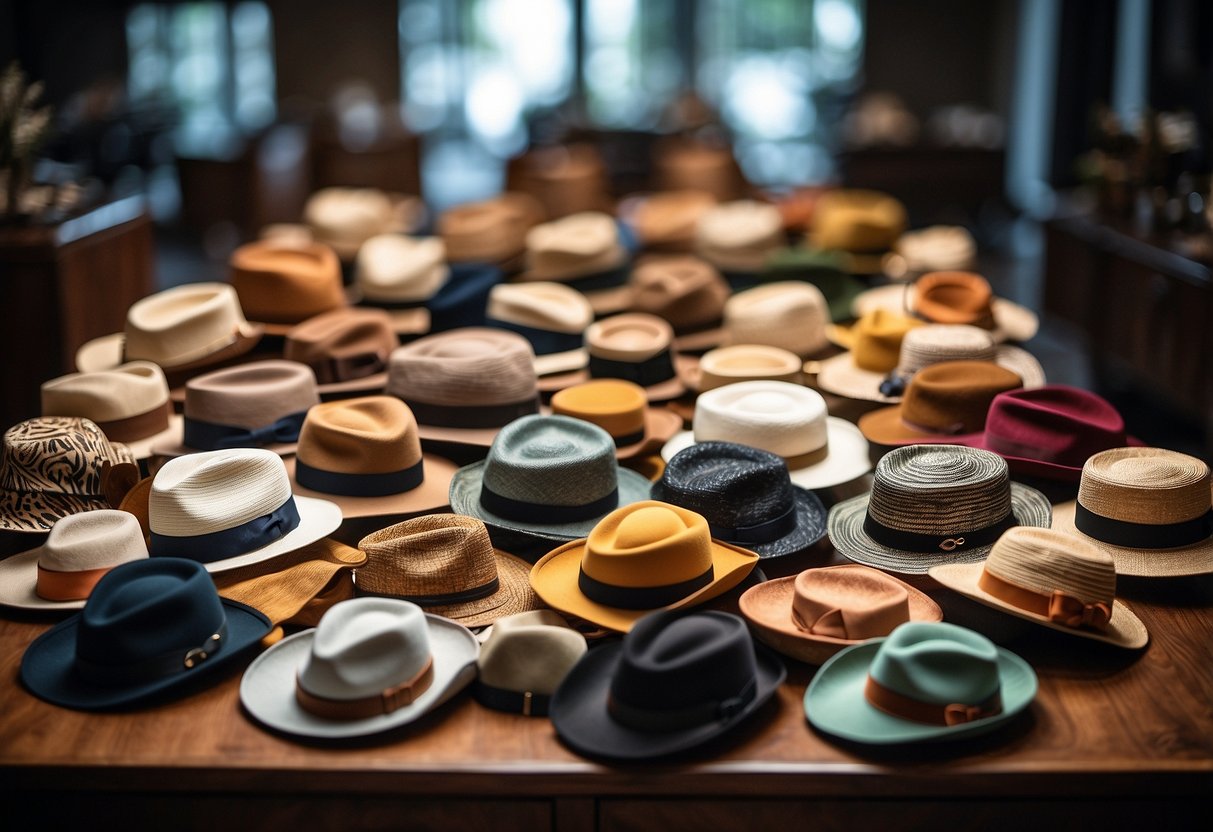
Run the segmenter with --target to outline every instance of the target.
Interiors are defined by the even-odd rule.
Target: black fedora
[[[775,454],[745,445],[714,441],[692,445],[678,452],[669,460],[661,478],[651,488],[651,497],[700,513],[708,521],[713,538],[747,548],[765,559],[803,552],[825,537],[827,512],[819,498],[809,490],[792,485],[786,463]]]
[[[558,736],[572,749],[587,756],[619,760],[636,760],[663,757],[688,751],[726,734],[750,717],[772,696],[787,674],[782,662],[770,651],[752,641],[743,619],[733,614],[712,611],[687,614],[668,611],[650,614],[639,621],[621,641],[592,650],[573,667],[551,699],[549,713]]]
[[[97,584],[81,612],[50,629],[28,646],[21,663],[21,680],[37,696],[51,703],[78,710],[101,710],[132,705],[208,677],[212,677],[270,633],[271,622],[259,611],[240,603],[220,598],[208,572],[200,562],[164,557],[129,562],[111,570]]]

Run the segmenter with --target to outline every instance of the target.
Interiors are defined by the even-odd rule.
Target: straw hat
[[[866,283],[844,270],[847,258],[838,252],[824,251],[797,246],[778,249],[769,256],[762,276],[764,281],[800,281],[812,284],[820,290],[825,298],[830,317],[834,321],[851,320],[853,301],[867,289]],[[753,282],[734,279],[732,285],[734,289],[748,288]]]
[[[359,248],[355,264],[354,284],[362,305],[381,308],[389,313],[396,332],[413,335],[426,333],[430,328],[430,314],[425,304],[449,281],[451,273],[445,262],[445,249],[441,239],[434,237],[416,238],[398,234],[384,234],[371,237]]]
[[[371,237],[389,231],[397,220],[397,212],[388,194],[375,188],[326,187],[317,191],[308,198],[304,206],[304,219],[316,241],[331,246],[342,258],[353,258],[362,244]]]
[[[629,280],[631,311],[659,316],[671,325],[676,335],[675,344],[679,351],[704,350],[718,345],[723,335],[720,328],[725,304],[731,292],[729,285],[715,268],[699,258],[687,255],[648,256],[636,265]]]
[[[735,199],[743,193],[747,186],[729,143],[710,143],[681,136],[671,136],[658,140],[653,149],[653,179],[659,191],[675,191],[693,189],[706,191],[721,201]]]
[[[242,448],[194,453],[168,460],[154,476],[149,501],[150,552],[153,557],[172,556],[201,561],[209,572],[222,572],[255,563],[266,562],[331,534],[341,523],[340,507],[326,500],[292,495],[289,479],[281,458],[265,449]]]
[[[901,625],[888,638],[872,639],[841,651],[824,664],[810,683],[804,699],[805,714],[816,729],[851,742],[880,745],[968,738],[997,729],[1029,706],[1039,689],[1035,673],[1026,661],[971,630],[943,622],[912,622]]]
[[[612,378],[630,381],[644,388],[649,402],[661,402],[676,398],[686,392],[686,386],[677,373],[678,360],[673,350],[674,333],[670,324],[658,317],[641,313],[624,313],[597,321],[585,330],[585,339],[589,355],[588,374],[591,378]]]
[[[868,290],[855,299],[852,312],[858,317],[875,308],[884,308],[902,312],[909,311],[932,323],[974,325],[990,331],[996,341],[1026,341],[1034,337],[1039,327],[1039,317],[1028,308],[1003,298],[994,297],[988,282],[984,277],[971,272],[949,271],[927,273],[912,284],[891,284]]]
[[[1116,571],[1112,557],[1075,536],[1050,529],[1017,527],[1007,530],[994,545],[984,563],[950,564],[933,567],[928,574],[942,585],[984,605],[1058,631],[1131,649],[1145,647],[1149,637],[1143,622],[1122,602],[1115,601]]]
[[[585,538],[568,542],[539,559],[531,570],[531,585],[547,605],[610,630],[626,632],[649,611],[696,606],[718,596],[740,583],[759,561],[755,552],[712,539],[707,521],[698,513],[658,501],[646,500],[618,508],[600,520]]]
[[[828,346],[825,331],[830,319],[826,301],[820,290],[811,284],[800,281],[782,281],[765,284],[733,295],[725,305],[723,316],[724,340],[725,345],[754,344],[778,347],[797,354],[803,358],[820,352]]]
[[[614,441],[605,430],[589,422],[564,416],[531,415],[510,422],[496,437],[485,460],[460,468],[451,483],[450,504],[455,512],[481,519],[489,526],[559,543],[586,535],[602,517],[617,508],[648,498],[650,482],[636,472],[617,466]]]
[[[1149,577],[1168,577],[1213,573],[1213,511],[1210,500],[1210,468],[1204,461],[1178,452],[1156,448],[1140,447],[1107,450],[1090,457],[1083,467],[1077,500],[1056,506],[1053,527],[1074,534],[1113,557],[1118,575]]]
[[[488,448],[501,427],[519,417],[538,412],[538,396],[533,351],[526,339],[516,333],[487,328],[463,328],[428,336],[398,348],[390,357],[387,393],[404,400],[416,417],[420,439]]]
[[[764,559],[802,553],[826,536],[826,512],[819,498],[811,492],[792,485],[785,463],[778,456],[755,448],[728,442],[707,442],[687,448],[672,457],[651,491],[652,498],[691,510],[703,516],[708,522],[712,537],[752,550]]]
[[[137,518],[127,512],[109,509],[99,509],[66,516],[56,522],[43,545],[0,561],[0,605],[29,610],[64,610],[81,608],[99,580],[112,569],[123,563],[148,557],[148,551]]]
[[[544,716],[548,714],[551,697],[573,666],[585,655],[587,648],[585,637],[567,624],[561,616],[548,609],[517,613],[501,618],[493,624],[488,638],[483,642],[478,662],[478,677],[473,689],[475,697],[481,704],[494,709],[525,716]]]
[[[900,400],[910,377],[925,367],[948,361],[976,361],[993,362],[1019,375],[1028,389],[1046,384],[1045,373],[1040,363],[1032,354],[1017,346],[995,343],[993,336],[987,331],[974,326],[955,324],[927,324],[906,333],[902,341],[900,355],[896,368],[879,385],[892,401]],[[831,333],[832,339],[841,333]]]
[[[610,281],[614,286],[623,283],[624,275],[616,271],[626,262],[628,254],[621,242],[617,223],[610,215],[596,211],[586,211],[534,226],[526,234],[526,269],[517,279],[523,281],[552,281],[571,282],[578,289],[605,288],[606,274],[611,273]],[[584,282],[579,279],[591,277],[600,279]]]
[[[109,467],[124,463],[135,464],[135,458],[124,444],[110,442],[98,426],[88,419],[55,416],[37,418],[21,422],[5,431],[3,438],[3,453],[0,457],[0,531],[42,533],[49,531],[57,520],[75,513],[111,507],[105,492],[105,473]]]
[[[920,320],[882,309],[876,309],[864,316],[850,328],[831,327],[831,340],[846,347],[849,351],[820,361],[816,382],[818,388],[847,398],[881,402],[894,402],[901,398],[888,396],[881,392],[881,383],[897,367],[904,339],[910,331],[924,325]]]
[[[901,202],[885,193],[860,189],[836,189],[822,194],[815,203],[812,227],[808,238],[814,248],[845,251],[852,254],[851,272],[874,274],[880,270],[879,255],[891,248],[907,226],[906,211]]]
[[[321,314],[293,327],[285,336],[283,358],[310,366],[318,384],[317,391],[322,399],[377,392],[382,391],[387,383],[387,359],[400,342],[388,313],[382,310],[347,307]]]
[[[989,452],[957,446],[914,445],[893,449],[877,462],[872,492],[840,502],[831,508],[828,520],[829,537],[839,553],[853,561],[896,573],[925,574],[930,567],[947,563],[970,563],[983,560],[1001,533],[1012,526],[1048,527],[1051,519],[1051,504],[1041,492],[1010,480],[1005,460]]]
[[[553,414],[568,416],[596,424],[610,434],[616,446],[616,457],[621,460],[653,455],[683,426],[681,418],[667,409],[649,407],[644,389],[633,383],[617,379],[596,379],[566,388],[553,395],[550,405]]]
[[[241,704],[256,721],[276,731],[302,737],[331,739],[375,735],[410,723],[446,702],[473,680],[479,645],[473,634],[460,624],[423,612],[416,604],[389,598],[356,598],[339,603],[326,612],[316,628],[297,633],[272,646],[249,666],[240,683]]]
[[[263,447],[280,454],[294,453],[300,429],[308,409],[320,401],[314,373],[309,367],[297,362],[271,359],[214,371],[190,380],[185,389],[183,430],[172,439],[157,444],[152,451],[159,456],[177,456],[201,450]]]
[[[136,459],[151,457],[152,446],[180,430],[181,417],[174,414],[168,386],[163,370],[150,361],[132,361],[109,370],[68,374],[41,384],[42,416],[79,416],[94,422],[110,440],[126,444]]]
[[[509,163],[507,175],[509,189],[527,194],[537,200],[547,217],[560,218],[580,212],[602,210],[610,203],[609,188],[606,166],[597,148],[587,143],[574,143],[532,149]]]
[[[901,403],[864,414],[858,421],[859,429],[869,441],[880,445],[895,446],[918,442],[948,441],[949,437],[983,431],[991,403],[998,394],[1022,388],[1021,378],[1017,374],[990,362],[976,361],[954,361],[931,365],[912,376]]]
[[[695,250],[698,255],[724,271],[750,273],[762,271],[768,255],[786,243],[782,220],[779,209],[773,205],[750,200],[739,200],[714,206],[702,214],[696,229]]]
[[[705,213],[717,204],[717,198],[707,191],[694,189],[658,192],[640,197],[626,207],[621,204],[621,214],[634,230],[642,247],[665,251],[689,251],[693,246],[699,221]]]
[[[319,314],[345,306],[347,302],[342,283],[340,262],[332,249],[320,243],[305,247],[280,244],[271,240],[252,242],[237,248],[230,257],[231,281],[245,314],[255,321],[263,322],[267,333],[282,335],[291,327]]]
[[[794,353],[777,347],[744,344],[718,348],[705,353],[684,375],[688,387],[700,393],[722,386],[743,381],[778,381],[799,384],[803,381],[803,361]]]
[[[884,272],[895,280],[935,271],[963,271],[973,269],[976,263],[977,245],[971,234],[962,226],[937,225],[904,233],[897,239],[893,253],[886,257],[884,264]]]
[[[856,427],[848,422],[828,415],[825,402],[819,393],[803,386],[777,381],[750,381],[731,384],[701,393],[696,401],[692,431],[679,432],[661,451],[668,463],[675,454],[694,443],[714,441],[736,442],[776,454],[787,463],[793,484],[810,489],[824,489],[854,480],[871,470],[867,443]]]
[[[754,644],[740,618],[725,612],[703,612],[687,614],[661,613],[646,617],[621,642],[593,650],[570,671],[551,702],[551,720],[559,738],[579,754],[620,760],[642,760],[684,753],[729,733],[758,715],[760,708],[776,694],[787,673],[777,656]]]
[[[199,564],[174,557],[132,560],[113,569],[98,582],[80,613],[62,622],[32,641],[21,659],[21,681],[34,695],[62,707],[88,711],[127,707],[175,692],[194,690],[204,680],[219,681],[224,670],[247,655],[270,632],[270,623],[262,614],[242,604],[220,598],[208,574]]]
[[[594,311],[586,297],[570,286],[553,282],[535,282],[522,284],[500,284],[493,287],[489,295],[486,316],[486,325],[515,332],[528,340],[533,350],[535,371],[540,376],[584,369],[588,361],[583,332],[594,321]]]
[[[522,254],[526,247],[526,232],[543,219],[543,208],[533,197],[523,194],[506,192],[492,199],[462,205],[446,210],[439,215],[437,228],[445,246],[448,262],[506,262]]]
[[[76,353],[75,362],[78,372],[90,372],[112,369],[127,361],[146,360],[161,366],[172,379],[169,384],[178,383],[192,372],[204,371],[250,351],[262,337],[263,328],[246,320],[236,293],[231,285],[224,283],[198,283],[175,287],[139,300],[128,309],[124,331],[86,342]]]
[[[392,515],[444,508],[447,504],[450,481],[457,466],[442,457],[422,453],[415,417],[403,402],[390,396],[371,396],[316,405],[308,411],[301,430],[296,455],[285,462],[294,494],[330,500],[339,506],[344,518]]]
[[[783,655],[818,666],[840,650],[868,639],[886,636],[906,621],[942,621],[941,608],[923,592],[879,570],[856,564],[805,569],[796,575],[763,582],[748,589],[739,599],[739,609],[758,639]]]

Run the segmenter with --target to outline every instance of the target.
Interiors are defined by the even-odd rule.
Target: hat
[[[1073,533],[1113,557],[1118,575],[1149,577],[1169,577],[1213,573],[1213,510],[1210,499],[1210,468],[1204,461],[1175,451],[1146,447],[1127,447],[1103,451],[1090,457],[1083,466],[1077,500],[1057,505],[1053,513],[1053,528]]]
[[[585,142],[532,148],[521,156],[510,160],[507,169],[507,182],[510,189],[525,193],[536,199],[548,217],[563,217],[582,211],[599,210],[610,202],[607,172],[602,156],[594,145]]]
[[[706,442],[683,449],[669,460],[660,478],[651,488],[652,498],[695,511],[707,520],[712,537],[756,552],[760,557],[769,558],[800,553],[826,537],[826,511],[818,497],[810,491],[792,485],[786,464],[775,454],[731,442]]]
[[[344,258],[352,258],[367,239],[390,230],[398,221],[397,210],[388,194],[378,189],[370,188],[326,187],[317,191],[308,198],[304,206],[304,219],[317,241],[329,245]]]
[[[551,400],[551,413],[580,419],[596,424],[610,434],[616,446],[616,458],[628,459],[655,454],[682,426],[682,418],[668,410],[648,406],[644,389],[633,383],[618,379],[597,379],[569,387],[556,393]]]
[[[844,270],[848,259],[838,252],[824,251],[797,246],[778,249],[768,256],[763,276],[766,280],[807,282],[817,287],[825,297],[830,318],[837,321],[853,318],[851,310],[855,299],[866,290],[866,283]],[[745,287],[736,281],[732,284],[735,289]]]
[[[285,245],[272,240],[262,240],[246,244],[236,249],[230,257],[231,282],[238,295],[245,314],[255,321],[263,322],[268,333],[282,335],[293,326],[321,313],[345,306],[347,302],[342,283],[340,262],[332,248],[318,243],[307,246]]]
[[[147,360],[159,365],[172,378],[169,384],[179,383],[190,373],[213,367],[250,351],[262,337],[263,327],[246,320],[236,293],[231,285],[224,283],[198,283],[179,286],[151,295],[136,302],[128,309],[124,331],[89,341],[79,348],[75,357],[76,370],[86,372],[112,369],[126,361]]]
[[[240,683],[241,704],[255,720],[273,730],[309,738],[343,738],[377,734],[413,722],[448,700],[473,681],[479,646],[473,634],[460,624],[424,612],[415,603],[389,598],[354,598],[335,605],[324,614],[316,628],[297,633],[275,644],[248,667]]]
[[[659,191],[674,191],[693,189],[706,191],[719,200],[734,199],[748,187],[728,142],[712,141],[680,135],[671,135],[658,139],[653,148],[653,179]],[[700,113],[688,119],[676,115],[675,121],[687,128],[693,124],[704,126],[715,119],[710,113]]]
[[[631,310],[657,316],[667,321],[676,333],[675,344],[679,350],[702,350],[719,345],[722,334],[720,327],[725,304],[731,293],[729,285],[715,268],[699,258],[687,255],[648,256],[636,265],[629,280]]]
[[[879,255],[891,248],[906,227],[906,210],[901,202],[887,194],[876,191],[859,189],[839,189],[825,192],[818,198],[814,208],[813,223],[808,238],[814,248],[846,251],[852,255],[851,272],[872,274],[880,271]]]
[[[589,355],[588,370],[590,378],[616,378],[633,382],[644,388],[649,401],[666,401],[682,395],[687,388],[676,372],[676,358],[673,349],[674,333],[669,323],[655,316],[641,313],[625,313],[606,318],[596,322],[586,329],[585,338]]]
[[[457,465],[434,455],[423,455],[415,418],[405,403],[391,396],[372,396],[314,405],[306,414],[295,456],[285,461],[294,494],[328,500],[338,505],[344,518],[390,515],[432,510],[446,507],[450,482]]]
[[[534,356],[535,373],[542,375],[580,370],[589,362],[584,340],[584,331],[594,321],[594,311],[589,302],[579,291],[564,284],[552,282],[536,282],[520,284],[498,284],[490,290],[486,313],[486,325],[515,332],[530,342]]]
[[[166,378],[162,369],[151,361],[131,361],[108,370],[68,374],[41,384],[42,416],[80,416],[95,423],[110,440],[125,443],[135,457],[141,459],[151,456],[153,445],[180,430],[182,418],[174,413]]]
[[[78,710],[98,710],[134,705],[205,679],[212,679],[270,632],[270,623],[261,613],[242,604],[220,598],[207,572],[196,562],[175,558],[137,559],[114,568],[98,582],[81,611],[38,637],[27,649],[21,661],[21,681],[35,695],[54,704]]]
[[[531,570],[531,585],[544,602],[553,608],[614,631],[626,632],[648,611],[696,606],[722,594],[743,581],[759,560],[754,551],[713,539],[706,519],[696,512],[659,501],[646,500],[620,507],[601,519],[584,538],[566,543],[543,556]]]
[[[1122,603],[1115,602],[1116,568],[1111,556],[1073,535],[1049,529],[1016,527],[1007,530],[992,547],[983,563],[939,565],[930,569],[929,575],[944,586],[989,607],[1059,631],[1131,649],[1144,648],[1149,636],[1143,622]]]
[[[80,512],[111,507],[103,489],[103,470],[107,464],[135,463],[134,457],[125,445],[110,442],[98,426],[88,419],[55,416],[30,419],[8,428],[3,437],[3,454],[0,458],[0,530],[32,533],[47,532],[58,519]]]
[[[737,728],[773,696],[787,674],[781,661],[766,649],[754,644],[740,617],[724,612],[704,612],[688,614],[662,613],[647,616],[620,642],[591,651],[569,673],[551,701],[551,718],[558,737],[575,751],[589,756],[623,760],[651,759],[692,750]]]
[[[400,343],[388,314],[382,310],[349,307],[334,310],[314,317],[294,327],[286,334],[283,357],[306,365],[312,369],[318,384],[317,391],[322,398],[381,392],[387,381],[387,361],[390,354]]]
[[[724,341],[726,345],[755,344],[783,348],[804,358],[819,352],[828,346],[825,330],[830,321],[826,301],[820,290],[811,284],[800,281],[781,281],[762,285],[733,295],[724,306]]]
[[[488,447],[502,426],[519,417],[539,411],[533,351],[526,339],[516,333],[487,328],[463,328],[428,336],[398,348],[390,357],[387,393],[404,400],[416,416],[421,440],[449,442],[480,447]]]
[[[492,199],[457,206],[440,213],[436,228],[445,245],[448,262],[477,261],[482,262],[506,262],[525,251],[527,231],[542,220],[543,208],[533,197],[523,194],[506,192]]]
[[[165,556],[181,557],[202,562],[210,572],[219,572],[270,560],[335,532],[341,521],[340,507],[326,500],[293,495],[282,458],[264,449],[241,448],[194,453],[168,460],[154,476],[149,501],[150,552],[153,558]]]
[[[853,310],[857,318],[873,308],[885,308],[897,311],[909,311],[932,323],[973,325],[990,331],[996,341],[1028,341],[1035,335],[1039,326],[1038,316],[1028,308],[1003,298],[993,297],[991,288],[986,278],[971,272],[949,271],[926,273],[913,284],[892,284],[868,290],[855,299]]]
[[[881,402],[897,401],[899,397],[888,396],[881,392],[882,381],[897,367],[903,340],[910,331],[923,325],[922,321],[883,309],[876,309],[865,315],[850,328],[831,327],[831,340],[845,347],[850,351],[822,360],[819,365],[816,382],[818,388],[847,398]]]
[[[976,243],[970,233],[962,226],[936,225],[902,234],[896,241],[893,253],[886,258],[884,272],[895,279],[936,271],[972,270],[976,262]]]
[[[803,381],[803,361],[794,353],[778,347],[744,344],[713,349],[703,355],[693,367],[689,368],[685,375],[689,387],[701,393],[729,384],[745,381],[777,381],[799,384]]]
[[[825,401],[818,392],[802,386],[781,381],[748,381],[726,385],[700,394],[696,401],[692,430],[677,434],[661,451],[667,462],[678,452],[694,443],[714,441],[734,442],[767,451],[782,457],[788,467],[793,484],[810,489],[824,489],[854,480],[871,470],[867,442],[853,424],[828,415]]]
[[[530,564],[516,556],[494,549],[484,523],[477,518],[453,514],[430,514],[407,520],[376,532],[362,539],[358,545],[368,556],[366,565],[356,571],[355,580],[359,593],[394,597],[416,603],[430,613],[452,619],[470,628],[486,626],[504,616],[536,608],[540,605],[529,584]]]
[[[773,205],[750,200],[738,200],[714,206],[703,212],[696,229],[695,250],[698,255],[722,270],[743,273],[761,272],[769,254],[786,242],[780,211]]]
[[[456,513],[477,517],[492,527],[521,532],[530,536],[560,542],[588,535],[602,517],[617,508],[648,498],[650,482],[638,473],[618,466],[614,441],[605,430],[589,422],[564,416],[528,416],[515,420],[503,428],[493,442],[486,459],[458,469],[451,483],[450,505]]]
[[[872,638],[887,636],[898,626],[908,621],[941,621],[943,616],[939,606],[924,593],[904,582],[877,569],[856,564],[805,569],[796,575],[767,581],[748,588],[739,600],[739,609],[758,639],[783,655],[811,664],[819,665],[844,648]]]
[[[156,455],[175,456],[201,450],[206,451],[230,448],[267,448],[279,454],[293,453],[308,409],[320,401],[314,373],[308,366],[292,361],[270,359],[214,371],[190,380],[185,389],[183,429],[176,439],[157,444],[152,450]]]
[[[667,251],[688,251],[693,247],[699,221],[705,213],[717,204],[717,198],[712,193],[702,190],[685,189],[672,191],[663,191],[636,198],[629,206],[620,205],[620,214],[633,228],[642,246],[646,248]]]
[[[947,563],[970,563],[982,560],[1003,531],[1013,526],[1049,527],[1052,509],[1047,498],[1037,490],[1010,481],[1005,460],[990,452],[957,446],[923,444],[895,448],[878,461],[871,493],[844,500],[831,508],[828,519],[829,537],[839,553],[853,561],[900,574],[925,574],[931,566]]]
[[[810,723],[819,730],[848,741],[869,744],[889,744],[966,738],[995,730],[1029,705],[1037,692],[1037,678],[1030,665],[1014,653],[996,646],[977,632],[943,622],[907,622],[886,638],[869,640],[839,652],[822,666],[808,687],[803,704]]]
[[[100,578],[122,563],[148,557],[147,548],[137,518],[130,513],[109,509],[97,509],[67,516],[56,522],[43,545],[0,561],[0,605],[24,609],[43,610],[80,609]]]
[[[987,414],[991,403],[998,394],[1022,388],[1022,380],[1017,374],[990,362],[976,361],[954,361],[931,365],[911,377],[901,403],[864,414],[858,421],[859,429],[869,441],[880,445],[891,446],[920,442],[948,441],[949,437],[978,432],[984,429]]]
[[[621,242],[617,223],[610,215],[595,211],[586,211],[534,226],[526,234],[526,269],[517,279],[525,281],[553,281],[570,282],[581,291],[623,284],[625,276],[620,270],[629,257]]]
[[[451,276],[447,283],[425,304],[429,312],[430,330],[431,334],[467,327],[485,327],[485,315],[490,291],[504,279],[504,273],[501,267],[492,263],[450,263]]]
[[[482,644],[478,664],[479,674],[473,689],[477,701],[489,708],[526,716],[548,716],[551,697],[570,670],[587,651],[586,638],[567,624],[561,616],[549,610],[535,610],[510,615],[500,619],[492,626],[489,637]]]
[[[1029,390],[1014,390],[998,394],[989,407],[983,432],[944,440],[992,451],[1007,460],[1009,469],[1014,473],[1078,483],[1085,460],[1100,451],[1142,443],[1126,434],[1122,417],[1110,403],[1093,393],[1067,385],[1049,385]]]
[[[451,272],[445,261],[445,249],[441,240],[435,237],[415,238],[399,234],[382,234],[367,239],[358,250],[355,266],[355,285],[362,305],[387,310],[396,332],[410,335],[421,334],[430,331],[430,314],[425,304],[448,282]]]

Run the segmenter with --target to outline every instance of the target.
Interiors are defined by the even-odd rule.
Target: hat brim
[[[431,318],[429,309],[423,306],[396,309],[384,307],[364,298],[359,298],[354,305],[361,308],[372,309],[379,309],[387,313],[390,320],[392,329],[399,335],[410,336],[418,336],[428,333],[431,328]]]
[[[113,508],[103,496],[87,496],[41,492],[37,494],[0,490],[0,531],[31,533],[48,533],[55,521],[67,516],[91,510]]]
[[[438,616],[426,614],[433,660],[433,676],[430,686],[410,704],[389,713],[367,718],[347,721],[324,719],[307,712],[296,700],[296,677],[310,653],[316,630],[312,629],[301,632],[280,641],[255,660],[245,672],[240,685],[240,699],[245,710],[256,721],[269,728],[286,734],[317,739],[332,739],[373,735],[410,723],[443,704],[471,682],[475,676],[479,645],[474,636],[463,626]]]
[[[221,598],[226,617],[226,634],[220,649],[192,669],[129,685],[104,685],[89,683],[75,672],[75,651],[80,618],[79,613],[56,625],[30,644],[21,661],[21,680],[30,691],[53,704],[79,710],[106,710],[134,705],[185,686],[191,686],[200,679],[213,676],[241,658],[247,650],[254,648],[271,629],[270,620],[258,611],[241,603]]]
[[[628,632],[639,619],[654,609],[631,610],[612,607],[596,602],[584,595],[580,589],[578,579],[587,541],[581,539],[568,542],[539,559],[531,570],[531,585],[542,600],[554,609],[576,616],[606,629],[618,632]],[[655,609],[669,610],[693,607],[715,598],[736,586],[749,575],[759,561],[755,552],[713,539],[711,545],[713,564],[713,579],[711,583],[675,602]]]
[[[681,353],[702,353],[720,346],[724,340],[724,326],[718,325],[707,329],[676,335],[673,343],[675,350]]]
[[[789,475],[793,484],[811,490],[826,489],[852,481],[866,474],[871,470],[868,443],[855,425],[836,417],[826,417],[828,455],[819,461],[807,466],[796,468],[789,467]],[[693,430],[677,433],[662,449],[661,455],[667,462],[678,452],[695,443]]]
[[[675,355],[674,359],[675,375],[671,378],[647,387],[643,387],[647,401],[651,403],[663,403],[679,397],[689,391],[685,379],[690,367],[697,365],[697,359],[689,356]],[[543,376],[538,379],[537,388],[545,396],[578,384],[590,381],[592,377],[587,369],[570,372]]]
[[[550,717],[559,738],[577,752],[587,756],[618,760],[638,760],[664,757],[691,750],[727,733],[756,713],[774,694],[787,674],[780,660],[763,647],[756,645],[756,694],[745,706],[726,718],[678,731],[640,731],[621,724],[611,717],[608,710],[611,680],[622,657],[622,644],[616,643],[591,650],[571,670],[553,696],[549,710]]]
[[[1002,710],[999,714],[967,723],[951,726],[932,725],[894,717],[872,706],[863,695],[870,666],[884,638],[878,638],[844,649],[826,661],[814,677],[805,694],[804,707],[809,722],[820,731],[848,741],[867,744],[893,744],[949,740],[977,736],[1001,727],[1030,705],[1036,694],[1038,685],[1036,674],[1025,660],[1001,647],[997,647]]]
[[[1213,573],[1213,536],[1191,545],[1167,549],[1139,549],[1114,545],[1087,535],[1075,526],[1076,501],[1068,501],[1053,507],[1052,528],[1076,535],[1111,556],[1115,563],[1117,574],[1135,577],[1178,577]]]
[[[422,454],[424,479],[416,488],[396,494],[371,497],[361,497],[322,493],[300,486],[296,479],[296,456],[283,459],[294,495],[332,502],[339,506],[343,518],[354,518],[402,514],[435,510],[446,507],[451,479],[458,467],[455,463],[442,457],[430,454]]]
[[[574,350],[535,356],[533,363],[537,376],[548,376],[558,374],[571,373],[582,370],[587,366],[589,358],[586,349],[580,348]]]
[[[847,352],[822,360],[819,364],[816,379],[816,385],[819,389],[845,398],[889,404],[900,402],[900,396],[885,396],[879,392],[880,385],[889,374],[864,369],[855,365],[852,354]]]
[[[616,446],[616,458],[622,460],[630,460],[638,457],[658,454],[666,442],[682,429],[683,422],[681,417],[669,410],[659,407],[647,407],[644,414],[644,437],[639,441],[628,445]]]
[[[1013,605],[988,593],[978,585],[984,570],[984,562],[967,564],[948,564],[934,567],[929,570],[929,576],[945,587],[984,605],[1005,613],[1068,635],[1102,642],[1127,649],[1140,649],[1147,644],[1149,637],[1146,627],[1134,613],[1120,599],[1113,603],[1111,616],[1106,631],[1069,627],[1051,621],[1045,616],[1036,614]]]
[[[482,460],[460,468],[455,474],[451,482],[449,497],[449,504],[455,513],[478,518],[487,525],[558,543],[586,537],[601,518],[616,508],[649,499],[651,482],[635,471],[624,468],[617,468],[618,503],[600,515],[575,522],[541,524],[504,518],[489,511],[480,504],[480,498],[486,461]]]
[[[248,353],[259,343],[266,331],[261,324],[248,322],[237,331],[235,340],[230,344],[201,358],[171,366],[161,365],[167,375],[176,375],[209,369],[221,363]],[[124,333],[118,332],[88,341],[77,350],[75,358],[77,372],[93,372],[113,369],[124,363]]]
[[[1039,317],[1031,309],[1004,298],[996,297],[991,300],[991,309],[996,326],[990,332],[996,342],[1011,341],[1027,341],[1036,335],[1039,328]],[[907,293],[911,294],[909,301],[912,309],[913,283],[895,283],[866,290],[855,298],[851,310],[855,318],[859,318],[878,309],[904,314],[913,314],[906,309]]]
[[[39,611],[61,611],[82,609],[87,599],[79,599],[67,601],[50,601],[39,596],[36,591],[38,572],[38,562],[44,547],[37,547],[0,560],[0,605],[12,608]]]
[[[739,610],[749,623],[756,638],[781,654],[808,664],[819,665],[842,649],[860,643],[863,639],[845,639],[810,633],[797,627],[792,617],[796,575],[770,580],[752,587],[742,594],[739,600]],[[908,584],[898,581],[908,594],[908,621],[938,622],[943,620],[942,610],[929,596]],[[823,569],[852,571],[866,568],[854,564],[823,567]]]
[[[852,561],[898,574],[925,575],[931,567],[952,563],[972,563],[984,560],[993,544],[944,552],[940,551],[926,553],[894,549],[874,541],[863,528],[871,492],[839,502],[830,509],[827,532],[837,552]],[[1010,483],[1012,511],[1020,526],[1048,528],[1052,517],[1052,507],[1047,497],[1036,489],[1014,482]]]
[[[584,291],[584,295],[588,301],[596,317],[600,317],[624,311],[631,306],[633,293],[630,285],[624,284],[622,285],[608,288]]]

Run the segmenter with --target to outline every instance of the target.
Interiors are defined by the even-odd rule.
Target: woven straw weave
[[[995,342],[989,332],[973,326],[936,324],[914,329],[906,333],[902,341],[899,364],[897,369],[898,375],[910,375],[930,365],[947,361],[967,360],[976,361],[994,361],[996,356]]]
[[[1005,460],[991,453],[972,449],[921,445],[903,448],[884,456],[877,465],[868,511],[873,518],[891,528],[922,534],[950,535],[983,528],[1005,517],[1012,510],[1008,470]]]
[[[480,520],[459,515],[442,514],[421,516],[386,528],[363,538],[359,546],[367,555],[367,563],[359,570],[357,582],[360,589],[370,592],[404,597],[440,595],[487,584],[497,577],[497,569],[487,529]]]
[[[1077,537],[1050,529],[1027,527],[1015,527],[1003,534],[991,550],[984,567],[987,572],[1023,588],[1048,595],[1057,590],[1087,603],[1103,602],[1111,606],[1115,597],[1116,583],[1115,564],[1110,556]]]
[[[536,397],[536,378],[533,351],[528,341],[515,333],[485,328],[463,328],[427,337],[398,348],[391,355],[387,392],[406,400],[441,405],[489,405],[521,402]]]
[[[166,462],[153,481],[149,503],[149,519],[152,532],[170,536],[194,536],[229,529],[270,513],[282,505],[291,495],[290,483],[282,460],[277,454],[261,449],[233,449],[185,455]]]
[[[1078,498],[1079,503],[1098,515],[1128,522],[1156,525],[1180,522],[1201,516],[1210,509],[1210,471],[1208,465],[1199,459],[1181,453],[1155,448],[1131,448],[1125,447],[1102,452],[1089,458],[1083,468]]]
[[[500,432],[490,451],[484,470],[484,485],[496,494],[516,500],[552,506],[573,506],[587,504],[604,496],[616,488],[618,479],[614,442],[606,431],[594,424],[570,417],[532,415],[515,420]]]

